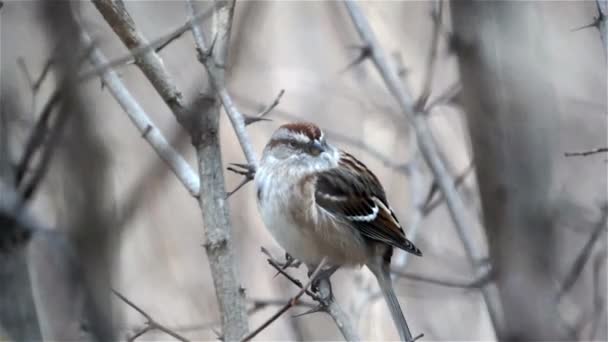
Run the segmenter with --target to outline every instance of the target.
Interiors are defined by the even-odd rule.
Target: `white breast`
[[[288,183],[288,179],[301,179],[295,175],[288,175],[274,172],[262,166],[257,172],[255,181],[258,194],[258,207],[265,225],[279,245],[295,258],[309,264],[318,264],[324,256],[328,256],[330,263],[335,265],[352,264],[363,264],[367,256],[367,247],[362,237],[351,227],[330,223],[335,221],[330,219],[327,213],[315,208],[319,224],[315,226],[303,226],[295,221],[288,208],[288,203],[292,203],[294,195],[298,190],[295,182]]]

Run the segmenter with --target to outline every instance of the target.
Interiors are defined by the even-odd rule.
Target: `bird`
[[[388,201],[382,184],[367,166],[350,154],[330,144],[326,139],[324,132],[316,124],[308,122],[291,122],[283,125],[276,129],[265,147],[254,178],[259,212],[266,227],[279,245],[290,255],[305,263],[311,271],[325,258],[328,264],[336,267],[365,265],[376,277],[402,341],[412,341],[412,337],[393,288],[390,273],[390,264],[394,247],[419,256],[423,253],[408,239]]]

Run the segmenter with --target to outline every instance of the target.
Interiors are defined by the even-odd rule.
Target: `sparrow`
[[[289,254],[307,265],[309,269],[314,269],[325,256],[328,263],[336,267],[365,265],[375,276],[390,310],[394,322],[402,340],[411,341],[412,337],[393,288],[390,273],[390,264],[394,247],[422,257],[421,251],[406,237],[403,229],[388,202],[385,191],[377,177],[361,162],[350,154],[328,143],[322,130],[313,123],[297,122],[283,125],[274,132],[264,149],[262,158],[255,176],[258,208],[265,225],[278,244]]]

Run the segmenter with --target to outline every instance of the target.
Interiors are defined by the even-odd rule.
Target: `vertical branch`
[[[219,1],[216,6],[216,17],[218,29],[214,36],[212,42],[208,44],[200,26],[191,19],[192,31],[195,42],[199,60],[206,68],[209,78],[211,84],[217,93],[222,104],[230,120],[249,165],[254,171],[257,167],[257,158],[250,141],[246,127],[245,116],[239,112],[225,86],[225,72],[227,51],[234,7],[234,1]],[[194,18],[195,13],[192,1],[188,1],[191,18]]]
[[[396,68],[391,64],[379,44],[362,10],[356,2],[349,0],[345,4],[352,21],[359,35],[371,52],[370,57],[387,87],[398,103],[403,113],[410,121],[415,131],[419,148],[421,153],[432,172],[440,188],[444,194],[449,211],[459,237],[463,244],[466,253],[472,265],[477,265],[482,259],[481,253],[473,242],[471,230],[473,224],[462,200],[456,189],[454,182],[438,152],[436,144],[430,130],[427,119],[424,113],[416,110],[415,102],[409,90],[404,86],[399,78]],[[497,300],[496,289],[492,283],[488,283],[481,290],[487,305],[489,314],[494,327],[498,327],[503,319],[501,313],[500,304]]]
[[[239,340],[248,333],[248,320],[244,292],[240,284],[234,248],[231,237],[231,227],[226,200],[225,186],[219,137],[219,126],[220,104],[214,93],[217,89],[218,84],[223,84],[228,45],[234,7],[234,1],[220,1],[216,3],[217,27],[216,37],[211,51],[203,50],[201,46],[202,32],[198,24],[192,23],[192,31],[199,48],[199,57],[204,60],[210,75],[212,69],[214,74],[222,83],[212,82],[214,89],[206,92],[193,107],[192,141],[197,153],[201,186],[201,193],[199,197],[199,203],[202,210],[206,241],[205,246],[210,265],[222,320],[223,338],[228,341]],[[189,3],[192,13],[194,13],[193,4]]]

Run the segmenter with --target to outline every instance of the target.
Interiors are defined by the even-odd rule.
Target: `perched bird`
[[[349,265],[366,265],[377,279],[402,340],[410,341],[412,337],[393,289],[390,274],[390,263],[394,246],[421,257],[422,252],[408,240],[388,202],[383,188],[376,176],[362,163],[350,154],[329,144],[320,128],[313,123],[288,123],[277,129],[265,147],[261,161],[255,176],[258,206],[264,223],[275,239],[289,254],[308,265],[309,269],[314,269],[326,256],[329,264],[336,266]]]

